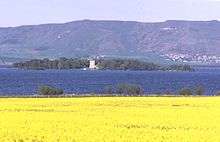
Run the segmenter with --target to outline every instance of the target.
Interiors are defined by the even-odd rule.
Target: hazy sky
[[[13,26],[34,24],[49,23],[61,23],[76,20],[88,19],[97,20],[128,20],[137,21],[152,22],[168,20],[220,20],[220,0],[0,0],[0,27],[4,27]]]

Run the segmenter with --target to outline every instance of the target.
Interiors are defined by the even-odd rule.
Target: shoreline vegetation
[[[96,65],[99,70],[121,70],[142,71],[187,71],[191,72],[195,70],[189,65],[183,64],[185,65],[176,65],[178,64],[172,65],[161,65],[153,63],[150,63],[143,61],[132,59],[95,59]],[[88,69],[89,67],[89,60],[87,59],[77,58],[73,58],[67,59],[69,58],[63,58],[52,60],[45,58],[47,59],[35,59],[28,61],[15,63],[14,62],[13,67],[23,69],[37,70],[56,69],[60,70],[77,69]]]
[[[202,86],[198,86],[193,89],[186,88],[182,88],[178,93],[169,93],[169,92],[149,94],[144,93],[143,89],[139,86],[135,84],[119,84],[114,88],[111,86],[107,86],[103,92],[103,93],[98,94],[93,93],[81,94],[77,94],[73,93],[71,94],[65,93],[62,89],[45,85],[38,88],[37,93],[32,95],[0,95],[0,98],[73,98],[100,97],[213,97],[220,96],[220,92],[215,93],[217,94],[210,95],[206,95],[205,92],[204,88]]]
[[[165,92],[161,93],[150,94],[146,94],[141,86],[134,84],[122,83],[124,84],[118,84],[115,86],[107,86],[103,89],[103,93],[101,94],[97,94],[93,93],[87,94],[88,96],[105,97],[130,97],[128,96],[135,97],[154,96],[190,96],[188,97],[197,96],[220,96],[220,92],[216,92],[215,94],[211,95],[207,95],[205,94],[205,90],[203,86],[197,86],[192,89],[193,88],[186,88],[186,87],[179,90],[178,93]],[[48,86],[41,86],[40,88],[39,86],[38,93],[36,94],[43,96],[61,96],[65,94],[63,90],[59,88]],[[84,94],[73,94],[69,96],[80,96],[82,97],[86,95]]]
[[[97,95],[91,94],[72,95],[74,94],[65,94],[63,95],[56,95],[52,96],[50,95],[46,96],[42,95],[0,95],[0,99],[3,98],[9,98],[7,99],[14,98],[46,98],[128,98],[155,98],[153,97],[158,98],[177,98],[203,98],[216,97],[220,97],[220,95],[209,95],[211,96],[205,95],[201,96],[197,95],[188,96],[174,95],[168,95],[164,94],[164,95],[153,94],[149,94],[138,96],[122,96],[117,94],[113,95],[101,94]]]

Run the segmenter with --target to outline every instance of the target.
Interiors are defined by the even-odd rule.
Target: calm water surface
[[[151,71],[153,72],[145,71],[94,71],[72,70],[47,70],[43,71],[25,70],[4,68],[0,68],[0,95],[26,95],[35,94],[39,86],[45,85],[49,85],[57,87],[64,89],[66,93],[102,93],[105,87],[111,85],[115,86],[120,83],[126,83],[139,84],[143,88],[146,93],[162,93],[167,92],[176,93],[180,89],[184,87],[194,88],[195,87],[201,85],[205,87],[206,93],[207,95],[211,95],[219,91],[220,91],[220,68],[209,68],[199,68],[194,72],[161,72]]]

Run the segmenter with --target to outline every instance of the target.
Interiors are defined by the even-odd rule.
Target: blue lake
[[[64,89],[66,93],[102,93],[105,87],[110,85],[115,86],[121,83],[129,83],[141,85],[145,92],[150,94],[159,93],[167,93],[165,92],[177,93],[181,88],[185,87],[194,88],[201,85],[204,87],[207,95],[212,95],[219,91],[220,91],[220,68],[200,68],[196,69],[196,72],[167,72],[151,71],[153,72],[145,71],[99,71],[67,70],[46,70],[42,71],[30,70],[24,70],[8,68],[0,68],[0,95],[28,95],[35,94],[39,86],[45,85],[49,85],[60,88]]]

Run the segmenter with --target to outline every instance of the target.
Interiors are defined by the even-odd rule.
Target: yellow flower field
[[[126,97],[111,98],[105,97],[107,98],[58,98],[18,99],[0,99],[0,142],[122,142],[205,142],[220,142],[220,97],[197,97],[193,98],[173,97],[142,97],[138,98]]]

